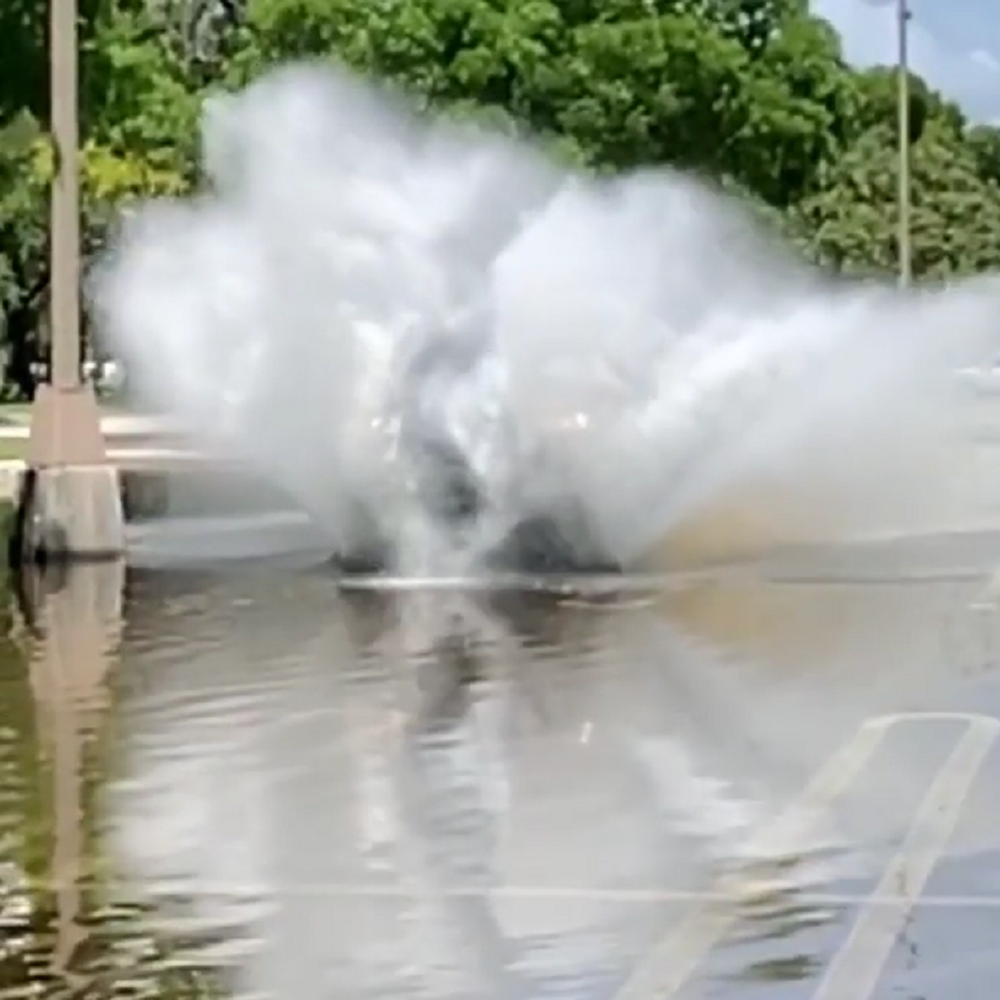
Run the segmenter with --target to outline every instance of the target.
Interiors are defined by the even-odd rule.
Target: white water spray
[[[745,483],[776,480],[791,488],[805,479],[842,509],[894,497],[899,508],[911,504],[915,480],[929,493],[937,468],[922,443],[941,428],[955,366],[982,363],[996,347],[1000,291],[991,278],[924,293],[828,280],[800,264],[757,230],[737,205],[690,179],[660,170],[598,181],[558,169],[533,148],[468,128],[418,118],[396,98],[339,71],[300,65],[279,70],[240,94],[210,103],[204,116],[204,190],[190,199],[149,204],[129,218],[95,275],[93,302],[101,330],[151,405],[179,415],[205,446],[245,460],[288,490],[341,551],[388,538],[404,571],[446,571],[486,550],[522,519],[541,512],[559,521],[579,550],[593,544],[625,563],[638,558],[695,511]],[[455,527],[432,495],[440,486],[442,454],[459,457],[481,500],[477,515]]]

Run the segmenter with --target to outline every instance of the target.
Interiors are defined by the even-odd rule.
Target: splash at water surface
[[[887,284],[838,282],[810,269],[758,229],[739,205],[686,176],[651,169],[600,180],[562,169],[529,144],[415,114],[403,100],[337,69],[293,65],[206,106],[203,127],[204,188],[190,198],[148,203],[128,219],[95,273],[92,300],[100,327],[148,403],[178,415],[205,447],[246,461],[287,490],[341,553],[375,551],[404,572],[455,572],[504,547],[531,550],[530,536],[547,526],[566,561],[633,564],[704,507],[768,483],[825,504],[848,526],[914,508],[915,485],[931,501],[955,366],[979,363],[993,351],[1000,295],[992,278],[932,291],[902,292]]]

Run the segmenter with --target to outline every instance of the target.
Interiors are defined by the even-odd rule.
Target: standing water
[[[0,997],[269,1000],[545,998],[742,998],[755,989],[770,1000],[889,995],[988,997],[995,985],[1000,812],[996,725],[973,713],[1000,713],[997,615],[967,607],[979,584],[940,578],[853,583],[716,577],[680,587],[579,587],[576,593],[423,589],[344,591],[327,575],[260,566],[225,575],[129,572],[122,603],[122,567],[82,567],[56,583],[27,581],[19,607],[8,603],[0,664]],[[871,723],[906,712],[873,743]],[[935,717],[929,708],[974,716]]]

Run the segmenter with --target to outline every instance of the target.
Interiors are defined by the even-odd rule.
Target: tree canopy
[[[404,87],[429,105],[466,113],[472,108],[544,138],[580,165],[601,171],[664,163],[700,172],[756,200],[762,215],[787,229],[814,260],[853,273],[881,273],[895,268],[897,253],[897,76],[894,67],[856,72],[844,60],[838,35],[829,24],[811,14],[804,0],[416,0],[80,0],[82,161],[86,246],[95,246],[120,207],[136,195],[183,191],[197,178],[197,119],[203,98],[213,90],[237,87],[277,62],[303,56],[335,58]],[[37,0],[6,0],[0,12],[5,57],[0,65],[0,314],[14,375],[38,349],[39,310],[47,297],[47,191],[53,164],[47,129],[46,7]],[[1000,265],[1000,129],[967,121],[956,104],[910,76],[914,276],[938,280]]]

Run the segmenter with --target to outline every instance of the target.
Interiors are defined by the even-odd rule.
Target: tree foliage
[[[82,168],[87,247],[95,246],[121,205],[139,194],[182,191],[196,180],[198,117],[202,100],[212,89],[237,87],[276,62],[298,57],[332,57],[405,88],[430,105],[468,114],[469,108],[542,137],[581,164],[599,171],[667,163],[713,176],[756,201],[760,215],[794,234],[806,253],[828,265],[860,274],[891,270],[897,261],[898,75],[893,67],[856,72],[845,63],[836,31],[811,14],[805,0],[407,0],[80,0]],[[45,301],[47,195],[52,159],[47,138],[46,4],[33,0],[6,0],[0,7],[4,54],[0,69],[0,310],[10,353],[22,366],[38,350],[38,314]],[[968,123],[957,106],[912,75],[908,81],[912,178],[915,275],[936,280],[1000,264],[1000,129]]]
[[[974,159],[977,175],[987,183],[1000,184],[1000,128],[988,125],[978,125],[969,129],[965,136],[965,144],[969,149]]]
[[[914,274],[938,280],[1000,266],[1000,188],[983,180],[973,150],[955,141],[955,133],[945,121],[932,121],[910,151],[913,196],[910,229]],[[847,271],[886,272],[897,264],[897,195],[900,163],[898,153],[878,126],[864,133],[838,160],[826,169],[821,188],[797,207],[820,259]]]

